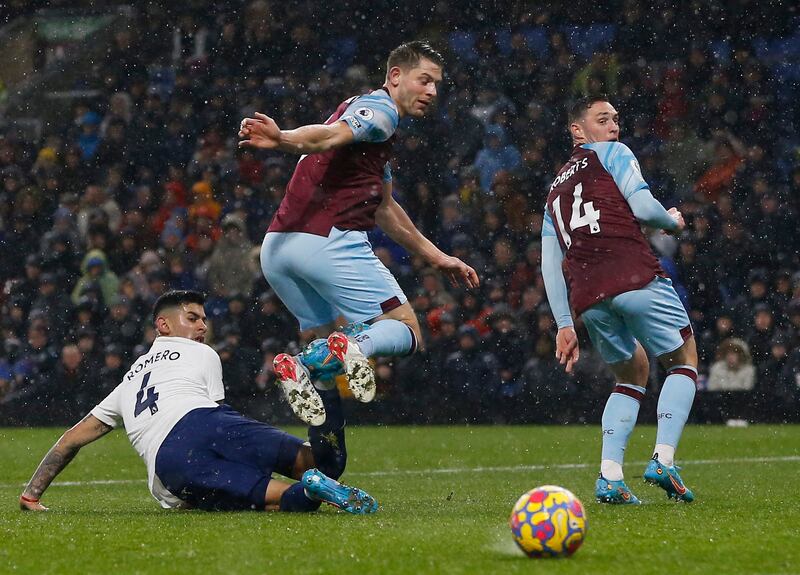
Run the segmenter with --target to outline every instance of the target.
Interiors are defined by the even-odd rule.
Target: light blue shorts
[[[632,357],[638,340],[649,353],[657,357],[678,349],[692,334],[689,318],[669,278],[656,277],[652,282],[640,289],[626,292],[600,302],[586,310],[581,316],[587,328],[590,337],[595,347],[607,363],[612,364],[628,360]]]
[[[298,232],[267,232],[262,244],[260,260],[263,273],[271,286],[290,312],[298,319],[302,331],[333,322],[341,315],[349,322],[367,322],[405,303],[407,298],[392,274],[375,255],[365,232],[333,228],[328,237]]]

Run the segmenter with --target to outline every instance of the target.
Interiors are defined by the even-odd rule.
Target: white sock
[[[606,479],[610,481],[616,481],[623,480],[623,472],[622,465],[615,461],[607,459],[601,460],[601,475]]]
[[[674,459],[675,447],[670,445],[662,444],[656,444],[654,450],[654,455],[661,464],[670,467],[674,465]]]

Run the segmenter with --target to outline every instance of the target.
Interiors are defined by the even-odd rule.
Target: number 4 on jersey
[[[578,183],[575,187],[573,192],[574,198],[569,226],[571,231],[588,225],[591,234],[595,234],[600,232],[599,218],[600,218],[600,211],[594,209],[592,200],[584,203],[582,199],[582,183]],[[553,201],[553,207],[562,237],[568,249],[572,245],[571,237],[564,224],[560,207],[560,196]]]
[[[147,394],[145,398],[145,388],[146,388],[152,372],[148,372],[144,377],[140,390],[137,394],[134,415],[136,417],[145,410],[149,408],[151,415],[157,414],[158,408],[156,402],[159,396],[153,387],[147,389]]]

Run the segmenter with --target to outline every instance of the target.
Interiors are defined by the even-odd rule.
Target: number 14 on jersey
[[[573,192],[574,200],[572,204],[572,211],[569,223],[569,231],[567,230],[562,216],[560,202],[561,196],[556,197],[553,203],[553,208],[562,237],[567,248],[571,247],[572,241],[570,233],[581,227],[588,226],[590,233],[595,234],[600,232],[600,210],[594,210],[593,201],[583,202],[582,195],[582,183],[578,183],[575,187]]]

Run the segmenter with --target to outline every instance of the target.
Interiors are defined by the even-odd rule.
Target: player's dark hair
[[[424,58],[429,60],[440,67],[444,68],[444,59],[442,55],[431,46],[428,42],[416,40],[401,44],[390,53],[387,62],[387,72],[395,66],[407,69],[415,66]]]
[[[157,317],[166,309],[175,307],[179,307],[184,304],[194,303],[203,306],[207,297],[202,293],[190,290],[172,290],[161,295],[156,301],[153,307],[152,317],[152,321],[155,322]]]
[[[586,112],[594,103],[601,102],[609,102],[608,98],[603,95],[589,95],[581,98],[573,102],[568,111],[568,121],[570,125],[581,120],[584,116]]]

